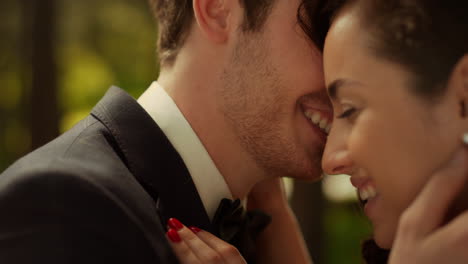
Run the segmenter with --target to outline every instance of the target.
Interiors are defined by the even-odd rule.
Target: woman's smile
[[[427,181],[432,172],[443,164],[460,144],[459,137],[463,132],[461,128],[459,103],[454,92],[449,92],[437,100],[431,101],[422,97],[413,90],[415,75],[399,64],[376,55],[376,50],[371,48],[374,43],[366,24],[362,19],[363,14],[359,4],[350,4],[337,14],[326,38],[324,52],[324,62],[325,80],[335,113],[323,160],[323,168],[328,175],[337,172],[351,175],[353,184],[357,189],[366,214],[371,220],[374,227],[374,237],[378,245],[384,248],[391,248],[394,240],[400,216],[411,203]]]

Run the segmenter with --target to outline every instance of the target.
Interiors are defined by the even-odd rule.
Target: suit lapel
[[[92,115],[105,125],[115,140],[128,168],[157,204],[163,225],[171,217],[177,218],[187,225],[193,225],[212,232],[210,221],[191,177],[183,161],[159,127],[141,106],[129,95],[119,88],[112,86],[92,111]]]

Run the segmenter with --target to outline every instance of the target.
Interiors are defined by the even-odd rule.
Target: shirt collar
[[[138,100],[138,102],[149,114],[168,138],[171,143],[180,155],[188,169],[208,215],[212,220],[219,205],[220,200],[224,198],[232,199],[232,195],[224,178],[219,171],[200,140],[173,100],[157,82],[153,82],[151,86],[144,92]],[[170,175],[165,176],[170,178]]]

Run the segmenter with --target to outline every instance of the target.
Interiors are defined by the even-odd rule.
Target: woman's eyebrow
[[[355,81],[349,80],[341,78],[335,80],[327,86],[327,90],[329,95],[332,100],[336,100],[337,98],[337,96],[341,87],[351,85],[359,85],[362,83]]]

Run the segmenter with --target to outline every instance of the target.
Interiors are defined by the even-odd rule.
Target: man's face
[[[305,179],[318,179],[321,174],[321,157],[332,118],[331,107],[324,86],[321,51],[306,37],[297,20],[297,12],[300,0],[277,0],[261,32],[239,32],[238,40],[222,76],[223,86],[221,93],[220,107],[239,139],[241,145],[267,174],[273,176],[287,176]]]

